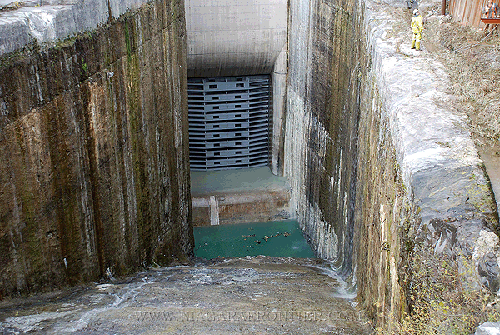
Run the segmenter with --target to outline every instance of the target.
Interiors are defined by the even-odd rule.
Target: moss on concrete
[[[108,275],[122,275],[153,264],[157,254],[168,255],[161,263],[166,265],[175,258],[184,259],[192,253],[193,239],[189,212],[178,208],[190,208],[187,122],[176,128],[168,120],[173,121],[180,110],[187,115],[187,105],[177,103],[186,99],[185,21],[182,0],[153,1],[94,31],[86,32],[59,42],[52,48],[34,46],[2,57],[0,61],[0,100],[6,109],[0,117],[1,153],[2,166],[1,173],[0,217],[5,218],[0,225],[0,237],[9,246],[0,260],[3,270],[0,276],[0,296],[38,291],[101,278]],[[183,141],[172,151],[175,136]],[[161,158],[169,161],[168,169],[158,162]],[[166,53],[180,56],[170,58]]]

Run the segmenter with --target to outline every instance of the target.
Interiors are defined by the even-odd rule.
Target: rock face
[[[125,274],[153,263],[166,264],[177,258],[181,260],[192,253],[193,241],[190,219],[190,204],[186,90],[186,35],[183,2],[174,0],[152,2],[109,22],[106,26],[60,43],[56,47],[40,49],[36,43],[16,53],[2,56],[0,70],[0,266],[0,295],[29,292],[111,276]]]

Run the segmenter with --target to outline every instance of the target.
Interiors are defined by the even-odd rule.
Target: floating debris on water
[[[280,257],[316,257],[303,237],[301,230],[297,221],[283,221],[255,223],[232,225],[225,225],[202,227],[194,227],[196,245],[195,252],[196,256],[208,259],[214,258],[218,256],[225,257],[237,257],[262,255]]]

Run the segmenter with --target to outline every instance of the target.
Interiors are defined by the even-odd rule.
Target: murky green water
[[[195,256],[209,259],[219,257],[235,257],[263,255],[277,257],[298,257],[302,258],[315,257],[313,252],[307,243],[303,236],[297,221],[292,220],[286,221],[242,224],[201,227],[194,227],[195,247]]]

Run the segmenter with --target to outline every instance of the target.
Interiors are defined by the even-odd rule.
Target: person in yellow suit
[[[420,50],[420,45],[422,37],[423,23],[423,19],[418,10],[419,9],[415,9],[413,12],[413,16],[411,22],[411,26],[413,34],[412,43],[412,49]]]

